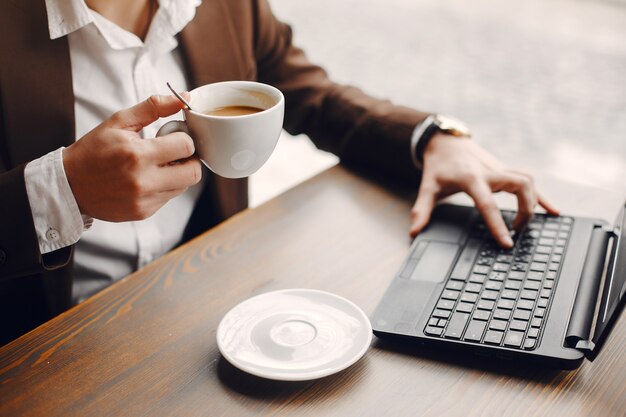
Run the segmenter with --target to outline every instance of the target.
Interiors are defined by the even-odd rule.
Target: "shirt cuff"
[[[433,115],[429,115],[424,121],[416,126],[413,132],[411,139],[411,146],[410,151],[412,160],[414,165],[418,170],[422,170],[423,166],[422,161],[422,155],[418,155],[418,145],[421,139],[422,139],[427,128],[433,123],[434,117]]]
[[[50,153],[27,164],[24,171],[26,188],[41,254],[48,253],[75,244],[79,239],[84,231],[90,227],[93,221],[91,217],[81,214],[77,203],[69,185],[63,165],[63,147]]]

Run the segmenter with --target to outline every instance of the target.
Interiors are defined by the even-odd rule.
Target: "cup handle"
[[[190,133],[188,127],[184,121],[180,120],[170,121],[166,123],[160,128],[156,134],[157,137],[164,136],[176,132],[183,132],[189,135]]]

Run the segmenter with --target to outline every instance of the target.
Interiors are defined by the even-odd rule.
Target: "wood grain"
[[[228,364],[218,352],[215,337],[218,322],[229,309],[250,296],[277,289],[303,287],[330,291],[350,299],[370,315],[408,250],[408,214],[415,192],[377,180],[367,181],[342,167],[335,167],[260,207],[245,212],[124,279],[80,305],[0,349],[0,416],[127,416],[150,415],[194,416],[490,416],[624,416],[626,408],[626,320],[620,320],[599,359],[570,373],[481,362],[374,340],[366,356],[348,370],[317,381],[294,383],[268,381],[245,374]],[[621,196],[574,187],[580,193],[593,193],[585,214],[611,218],[616,213]],[[546,188],[563,191],[564,183],[556,182]],[[569,205],[567,187],[558,201]],[[585,211],[580,202],[575,209]]]

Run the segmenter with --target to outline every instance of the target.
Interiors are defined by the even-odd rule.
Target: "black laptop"
[[[490,236],[475,207],[441,205],[435,210],[430,226],[414,240],[409,253],[387,290],[371,319],[375,335],[381,338],[398,338],[409,342],[432,347],[458,349],[470,354],[515,360],[530,361],[554,368],[573,369],[580,365],[585,357],[591,361],[597,356],[624,307],[626,286],[626,219],[623,208],[614,227],[599,219],[536,214],[524,230],[515,237],[515,247],[510,250],[501,249]],[[510,224],[515,212],[503,211],[504,219]]]

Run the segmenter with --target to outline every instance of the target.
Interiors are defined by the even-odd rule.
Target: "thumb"
[[[419,190],[417,199],[411,211],[412,224],[410,230],[410,236],[414,237],[422,231],[429,221],[436,202],[436,191],[431,187],[426,187],[422,185]]]
[[[132,107],[119,111],[112,116],[108,121],[109,126],[138,132],[145,127],[162,117],[166,117],[175,114],[183,108],[183,104],[174,96],[158,95],[153,95],[146,100]]]

